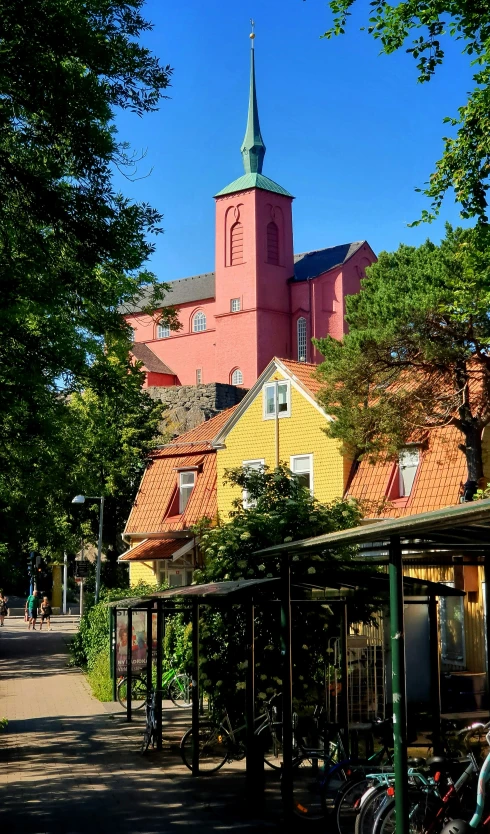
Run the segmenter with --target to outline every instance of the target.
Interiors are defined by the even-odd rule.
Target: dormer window
[[[400,452],[398,465],[399,473],[399,497],[409,497],[411,493],[420,461],[420,451],[418,447],[407,447]]]
[[[402,449],[399,454],[397,463],[392,471],[392,475],[386,493],[386,497],[390,500],[408,499],[412,492],[414,483],[420,462],[421,452],[420,447],[416,445],[411,445]]]
[[[196,475],[195,471],[179,472],[179,514],[184,513],[188,503],[190,496],[195,485]]]

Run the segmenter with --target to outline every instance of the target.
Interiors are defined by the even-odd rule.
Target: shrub
[[[108,650],[104,649],[92,659],[91,667],[87,675],[94,696],[99,700],[105,702],[112,701],[112,683],[110,665],[110,658]]]

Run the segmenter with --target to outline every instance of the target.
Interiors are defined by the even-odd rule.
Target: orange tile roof
[[[215,518],[217,514],[216,481],[216,452],[211,443],[237,406],[234,406],[184,434],[152,453],[152,458],[144,474],[125,529],[127,535],[146,534],[188,529],[204,517]],[[177,470],[186,467],[196,467],[197,471],[196,484],[190,496],[185,512],[181,515],[175,513],[178,479]]]
[[[138,561],[167,559],[171,558],[175,552],[182,548],[186,543],[186,539],[146,539],[119,557],[119,561]]]
[[[434,510],[458,503],[462,485],[467,479],[467,471],[465,455],[457,448],[463,439],[462,435],[453,425],[429,431],[426,445],[422,445],[420,462],[410,496],[406,499],[395,500],[384,506],[379,514],[382,517],[397,517]],[[396,465],[394,461],[381,460],[374,464],[363,459],[354,475],[346,495],[377,505],[385,500],[391,476]]]
[[[285,366],[292,376],[296,378],[299,383],[310,392],[314,398],[323,385],[320,382],[316,377],[316,372],[319,367],[315,364],[307,363],[286,359],[278,359]]]

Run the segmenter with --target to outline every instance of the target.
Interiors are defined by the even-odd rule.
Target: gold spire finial
[[[250,19],[250,22],[252,27],[252,31],[249,37],[252,41],[252,48],[254,47],[254,43],[253,42],[255,38],[255,33],[254,31],[255,23],[253,19]]]

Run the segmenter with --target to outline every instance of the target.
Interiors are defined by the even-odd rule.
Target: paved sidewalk
[[[228,766],[215,776],[194,780],[181,762],[179,756],[167,748],[165,753],[141,757],[137,751],[142,732],[142,716],[129,725],[114,704],[102,704],[93,698],[85,678],[79,671],[68,667],[67,641],[76,628],[76,623],[54,621],[52,632],[29,632],[21,619],[6,621],[6,626],[0,629],[0,717],[8,717],[8,727],[0,733],[0,830],[22,834],[143,834],[175,832],[190,829],[202,834],[235,830],[254,832],[277,830],[276,824],[250,819],[243,797],[244,782],[242,766]],[[178,719],[185,724],[190,720],[179,711]]]

